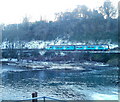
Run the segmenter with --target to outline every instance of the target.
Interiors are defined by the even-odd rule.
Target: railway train
[[[44,49],[52,51],[106,51],[110,50],[109,47],[109,45],[49,45]]]

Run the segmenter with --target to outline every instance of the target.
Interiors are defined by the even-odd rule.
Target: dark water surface
[[[33,69],[35,70],[25,68],[17,67],[13,66],[3,65],[1,69],[0,68],[0,73],[2,76],[2,85],[0,85],[2,88],[2,99],[5,100],[17,100],[22,99],[31,98],[31,93],[34,92],[38,92],[38,96],[46,96],[53,97],[59,99],[78,100],[118,100],[118,88],[115,82],[118,78],[118,68],[116,67],[101,67],[101,69],[84,72],[79,70],[45,70]]]

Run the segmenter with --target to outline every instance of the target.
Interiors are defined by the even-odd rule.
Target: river
[[[38,96],[46,96],[64,100],[118,100],[118,87],[115,82],[118,78],[118,68],[116,67],[105,67],[103,66],[102,68],[95,70],[95,69],[90,71],[70,70],[48,70],[32,69],[28,69],[23,67],[19,67],[13,66],[3,65],[1,69],[0,68],[0,73],[2,77],[2,84],[0,85],[2,90],[2,100],[17,100],[22,99],[31,98],[31,93],[36,92],[38,92]]]

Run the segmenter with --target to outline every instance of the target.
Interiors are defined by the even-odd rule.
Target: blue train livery
[[[50,45],[46,47],[46,50],[64,50],[68,51],[66,50],[71,51],[69,50],[76,51],[105,51],[109,50],[109,46],[107,45]]]
[[[74,46],[70,45],[50,45],[46,47],[46,50],[74,50],[75,49]]]
[[[75,50],[90,50],[94,51],[99,50],[109,50],[109,46],[107,45],[76,45],[75,48]]]

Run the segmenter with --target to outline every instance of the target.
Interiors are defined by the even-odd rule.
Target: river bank
[[[46,68],[50,66],[43,65],[41,66],[41,62],[47,62],[47,63],[49,62],[58,63],[58,64],[62,62],[64,62],[61,64],[65,64],[69,62],[72,63],[72,62],[74,63],[79,62],[77,63],[91,62],[100,63],[100,64],[102,63],[106,65],[107,64],[109,64],[109,66],[118,67],[120,66],[119,64],[120,60],[119,61],[120,54],[118,53],[114,54],[106,53],[92,53],[94,54],[90,53],[77,53],[61,52],[42,52],[38,50],[33,50],[35,51],[29,50],[27,51],[29,52],[19,52],[18,50],[18,52],[14,50],[9,50],[2,52],[2,59],[0,59],[1,62],[4,63],[9,63],[15,65],[13,64],[20,66],[31,67],[31,66],[36,68],[40,67],[41,68]]]

